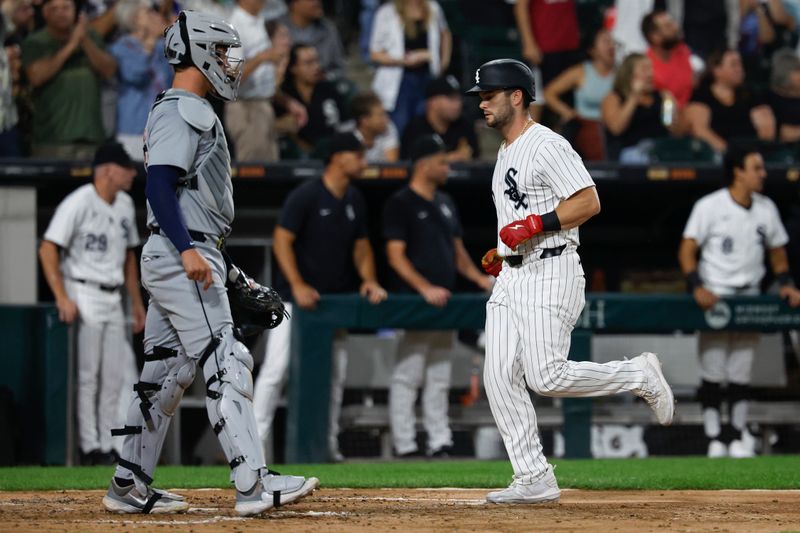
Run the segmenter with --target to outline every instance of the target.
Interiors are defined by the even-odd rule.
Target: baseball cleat
[[[241,516],[250,516],[259,514],[272,508],[292,503],[312,493],[319,485],[319,481],[315,476],[307,479],[299,476],[291,476],[268,474],[260,479],[251,490],[245,493],[237,491],[235,509],[236,513]]]
[[[649,352],[645,352],[635,359],[641,365],[646,377],[646,382],[643,388],[636,393],[645,400],[651,408],[656,416],[657,421],[662,425],[667,426],[671,424],[673,419],[675,403],[674,396],[671,388],[663,374],[661,364],[656,354]]]
[[[756,439],[746,430],[741,433],[741,438],[731,441],[728,451],[731,458],[748,458],[755,457],[755,451]]]
[[[164,491],[157,491],[148,487],[147,494],[143,494],[137,489],[135,484],[125,487],[120,487],[113,478],[107,492],[102,501],[106,510],[113,513],[129,514],[166,513],[178,513],[187,511],[189,507],[188,503],[184,501],[183,497]]]
[[[532,483],[523,483],[517,479],[514,479],[508,488],[498,491],[490,492],[486,499],[488,503],[503,504],[521,504],[554,503],[558,502],[560,497],[560,491],[554,474],[552,465],[548,465],[547,469],[543,475]]]
[[[707,453],[707,457],[712,458],[720,458],[728,456],[728,448],[725,444],[718,440],[711,440],[709,444]]]

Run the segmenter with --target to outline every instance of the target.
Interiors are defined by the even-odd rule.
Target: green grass
[[[800,456],[771,456],[752,459],[661,458],[605,460],[555,460],[557,477],[562,488],[635,490],[640,489],[664,490],[673,489],[800,489]],[[276,466],[283,473],[318,477],[323,487],[378,488],[470,487],[481,488],[507,486],[512,474],[510,463],[503,461],[448,461],[420,462],[361,462],[338,464]],[[113,470],[108,467],[15,467],[0,469],[0,490],[102,489],[106,487]],[[227,467],[187,467],[163,466],[156,471],[156,486],[180,488],[229,487]]]

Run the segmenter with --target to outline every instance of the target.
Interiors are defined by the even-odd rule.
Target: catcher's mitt
[[[228,274],[228,294],[234,321],[237,327],[241,329],[243,335],[248,336],[259,333],[265,329],[272,329],[278,326],[284,318],[289,316],[278,293],[271,288],[261,285],[248,276],[238,267],[230,263]]]

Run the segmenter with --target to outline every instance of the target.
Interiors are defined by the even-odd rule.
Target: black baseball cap
[[[93,162],[93,166],[96,167],[103,164],[112,163],[119,165],[126,168],[136,168],[134,163],[125,149],[121,144],[115,141],[108,141],[99,147],[95,153]]]
[[[436,96],[451,96],[460,95],[461,89],[459,84],[455,77],[451,75],[448,75],[433,79],[426,87],[425,92],[426,99]]]
[[[330,162],[331,158],[337,153],[350,151],[357,152],[361,152],[365,150],[363,143],[356,137],[354,133],[348,132],[343,133],[337,133],[332,136],[328,144],[326,163]]]
[[[433,134],[429,135],[425,135],[419,138],[411,145],[410,156],[414,163],[421,159],[440,153],[446,152],[447,150],[443,140],[438,134]]]

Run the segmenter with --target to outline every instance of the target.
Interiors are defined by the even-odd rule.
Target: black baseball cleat
[[[431,451],[430,457],[434,459],[450,459],[453,455],[453,446],[443,446],[435,450]]]
[[[398,453],[395,449],[394,456],[399,459],[423,459],[427,457],[421,450],[417,449],[412,451],[403,453]]]

